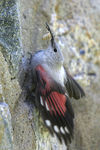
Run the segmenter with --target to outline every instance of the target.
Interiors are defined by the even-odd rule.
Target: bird
[[[77,100],[85,96],[85,93],[81,86],[74,79],[63,66],[64,58],[59,45],[55,40],[54,36],[47,22],[46,23],[46,27],[49,32],[50,32],[51,38],[49,47],[45,50],[40,50],[36,52],[32,56],[30,64],[31,76],[32,79],[35,86],[35,99],[36,105],[41,114],[41,116],[45,125],[53,137],[54,133],[57,137],[60,143],[62,144],[63,139],[67,147],[68,142],[71,143],[73,138],[74,138],[73,133],[74,135],[74,118],[75,116],[73,108],[71,102],[71,98],[73,98]]]

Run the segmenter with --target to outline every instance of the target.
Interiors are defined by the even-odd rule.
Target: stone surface
[[[12,139],[13,141],[12,136],[12,130],[11,119],[11,115],[9,111],[9,108],[7,104],[3,102],[0,102],[0,150],[13,150]]]
[[[0,51],[0,100],[1,102],[5,102],[9,105],[10,111],[12,111],[13,114],[13,110],[18,100],[19,96],[21,92],[20,85],[19,87],[18,79],[15,79],[11,80],[11,73],[10,75],[9,70],[6,60],[5,62],[5,58],[4,58],[2,53]]]
[[[17,5],[16,0],[10,0],[4,1],[6,0],[1,0],[0,3],[0,46],[3,48],[1,49],[4,56],[9,66],[9,70],[11,74],[12,78],[15,78],[18,73],[19,69],[19,65],[21,57],[21,50],[20,43],[21,45],[20,41],[21,43],[19,36],[20,38],[20,30],[18,14],[18,9]]]
[[[79,101],[73,101],[73,105],[75,112],[76,115],[75,120],[75,129],[74,140],[70,146],[69,147],[70,150],[75,150],[79,149],[84,150],[88,149],[89,150],[95,149],[97,150],[99,149],[100,129],[99,131],[100,125],[100,109],[99,111],[100,103],[100,85],[97,83],[100,82],[100,75],[99,77],[100,68],[97,66],[93,65],[92,67],[93,67],[97,75],[95,79],[93,80],[92,85],[85,88],[86,94],[86,98]]]
[[[27,57],[30,57],[26,52],[31,52],[32,54],[38,50],[47,48],[50,40],[43,40],[41,39],[47,31],[45,27],[45,20],[49,23],[51,27],[54,32],[55,37],[61,48],[64,55],[65,62],[64,63],[65,66],[76,80],[82,85],[86,92],[86,98],[78,101],[72,100],[72,104],[74,108],[76,116],[75,119],[75,130],[73,143],[67,146],[71,150],[89,150],[93,149],[98,150],[100,146],[99,140],[100,118],[100,113],[99,109],[100,105],[99,95],[100,87],[100,79],[99,75],[100,69],[100,40],[99,36],[100,30],[100,1],[91,0],[84,0],[86,1],[78,0],[67,1],[55,0],[48,1],[44,0],[17,0],[19,1],[11,0],[1,0],[0,3],[0,101],[8,104],[11,115],[11,119],[13,132],[13,150],[30,150],[34,149],[40,150],[44,149],[49,150],[56,150],[67,149],[63,143],[61,146],[56,137],[51,137],[48,131],[45,127],[41,119],[41,117],[34,103],[34,99],[30,94],[30,97],[26,98],[27,92],[25,87],[30,83],[28,76],[28,62]],[[2,121],[1,125],[0,140],[3,136],[4,130],[6,129]]]

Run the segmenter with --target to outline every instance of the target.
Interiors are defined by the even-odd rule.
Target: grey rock
[[[21,49],[20,44],[21,42],[19,36],[20,38],[20,28],[18,14],[19,13],[18,10],[16,0],[6,0],[8,1],[2,0],[4,1],[0,1],[0,46],[2,47],[1,51],[3,54],[9,66],[9,70],[13,79],[14,78],[17,76],[19,69],[19,65],[21,57]]]
[[[3,102],[0,102],[0,150],[13,150],[13,144],[12,140],[13,142],[12,130],[11,119],[11,115],[9,111],[9,108],[7,104]]]
[[[16,103],[18,100],[19,96],[21,92],[21,89],[19,85],[18,79],[11,80],[11,73],[10,75],[9,70],[7,62],[5,60],[5,58],[4,58],[2,53],[0,51],[0,100],[1,102],[5,102],[9,105],[10,111],[11,112],[13,112],[14,106],[15,108]],[[1,46],[0,49],[1,51]]]

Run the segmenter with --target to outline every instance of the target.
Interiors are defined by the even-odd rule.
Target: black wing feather
[[[52,135],[53,135],[54,132],[58,138],[61,144],[62,142],[62,138],[64,139],[66,146],[68,141],[71,142],[71,141],[73,137],[74,122],[73,121],[74,116],[74,112],[70,102],[70,99],[66,93],[65,95],[66,89],[65,91],[65,87],[63,87],[58,83],[51,78],[46,72],[44,72],[43,68],[40,65],[36,70],[37,83],[36,88],[36,102],[38,109],[39,109],[43,119],[44,123]],[[61,95],[63,95],[65,99],[65,101],[62,100],[64,99],[61,99],[57,98]],[[50,121],[51,125],[49,127],[46,123],[46,121]],[[41,99],[42,97],[42,101],[41,103]],[[48,104],[48,109],[47,107]],[[44,76],[45,73],[45,77]],[[57,131],[58,129],[58,133]]]
[[[71,77],[67,71],[66,70],[67,78],[67,82],[66,80],[65,85],[69,95],[69,97],[72,97],[76,99],[80,99],[80,98],[85,96],[85,93],[81,86]]]

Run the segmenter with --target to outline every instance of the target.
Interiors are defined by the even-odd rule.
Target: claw
[[[35,94],[33,93],[32,92],[28,86],[24,86],[26,90],[25,92],[21,92],[26,95],[27,98],[29,96],[35,98]],[[33,90],[33,92],[34,92],[34,91]]]
[[[32,54],[28,52],[28,53],[30,56],[30,58],[28,58],[29,62],[29,64],[31,64]]]
[[[31,60],[32,59],[28,58],[29,62],[29,66],[31,64]]]

